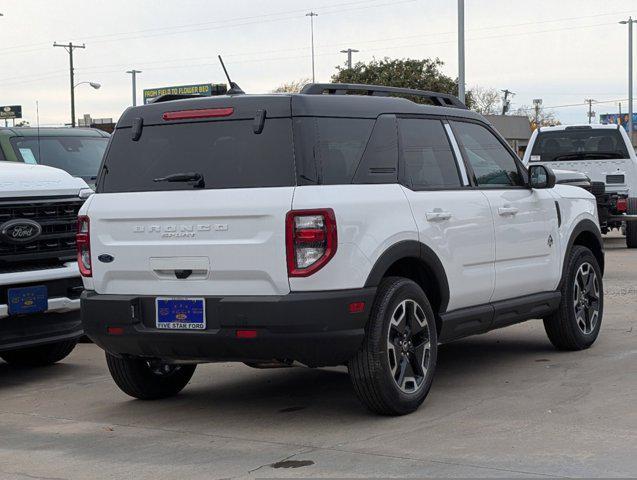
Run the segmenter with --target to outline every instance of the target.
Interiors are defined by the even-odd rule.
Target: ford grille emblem
[[[26,219],[15,219],[6,222],[0,225],[0,238],[6,242],[11,243],[27,243],[33,241],[42,234],[42,228],[40,224],[32,220]]]

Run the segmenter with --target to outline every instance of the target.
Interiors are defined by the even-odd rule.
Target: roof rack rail
[[[466,105],[453,95],[428,91],[405,88],[359,84],[330,83],[312,83],[304,86],[300,94],[317,95],[325,94],[340,95],[348,94],[350,92],[357,92],[371,96],[385,96],[396,95],[420,97],[429,99],[435,105],[445,107],[467,109]]]
[[[198,98],[202,97],[201,95],[181,94],[165,94],[157,97],[148,103],[160,103],[170,101],[183,99]]]

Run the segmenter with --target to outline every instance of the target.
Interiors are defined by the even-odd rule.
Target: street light
[[[88,84],[94,89],[99,89],[101,88],[101,84],[96,82],[92,82],[84,81],[85,82],[80,82],[76,84],[75,84],[73,88],[75,88],[80,85],[83,84]]]
[[[632,144],[633,136],[633,44],[632,24],[637,22],[637,20],[633,20],[631,16],[629,19],[618,23],[623,24],[628,24],[628,88],[629,92],[628,103],[628,132]]]
[[[306,14],[306,17],[310,17],[311,23],[311,43],[312,65],[312,82],[315,83],[315,64],[314,43],[314,34],[313,21],[314,17],[318,16],[319,15],[313,12],[311,12]]]

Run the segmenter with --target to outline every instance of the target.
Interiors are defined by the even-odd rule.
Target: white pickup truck
[[[3,161],[0,165],[0,357],[9,363],[34,366],[51,364],[63,359],[71,352],[82,333],[79,312],[79,297],[83,288],[76,261],[75,238],[78,209],[92,192],[84,181],[56,168]]]
[[[625,228],[628,248],[637,248],[637,157],[625,130],[619,125],[584,124],[563,126],[543,127],[534,131],[523,159],[525,166],[542,164],[551,167],[556,173],[559,183],[573,183],[569,177],[562,182],[560,177],[568,176],[568,171],[586,175],[591,181],[590,191],[596,196],[599,220],[603,234],[614,228]]]

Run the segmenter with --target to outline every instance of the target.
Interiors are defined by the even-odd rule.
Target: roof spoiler
[[[468,107],[456,97],[449,94],[405,88],[358,84],[332,83],[312,83],[304,86],[300,93],[310,95],[320,95],[324,94],[337,95],[343,95],[351,93],[356,93],[371,96],[408,96],[424,98],[428,99],[432,103],[437,106],[465,109]]]

